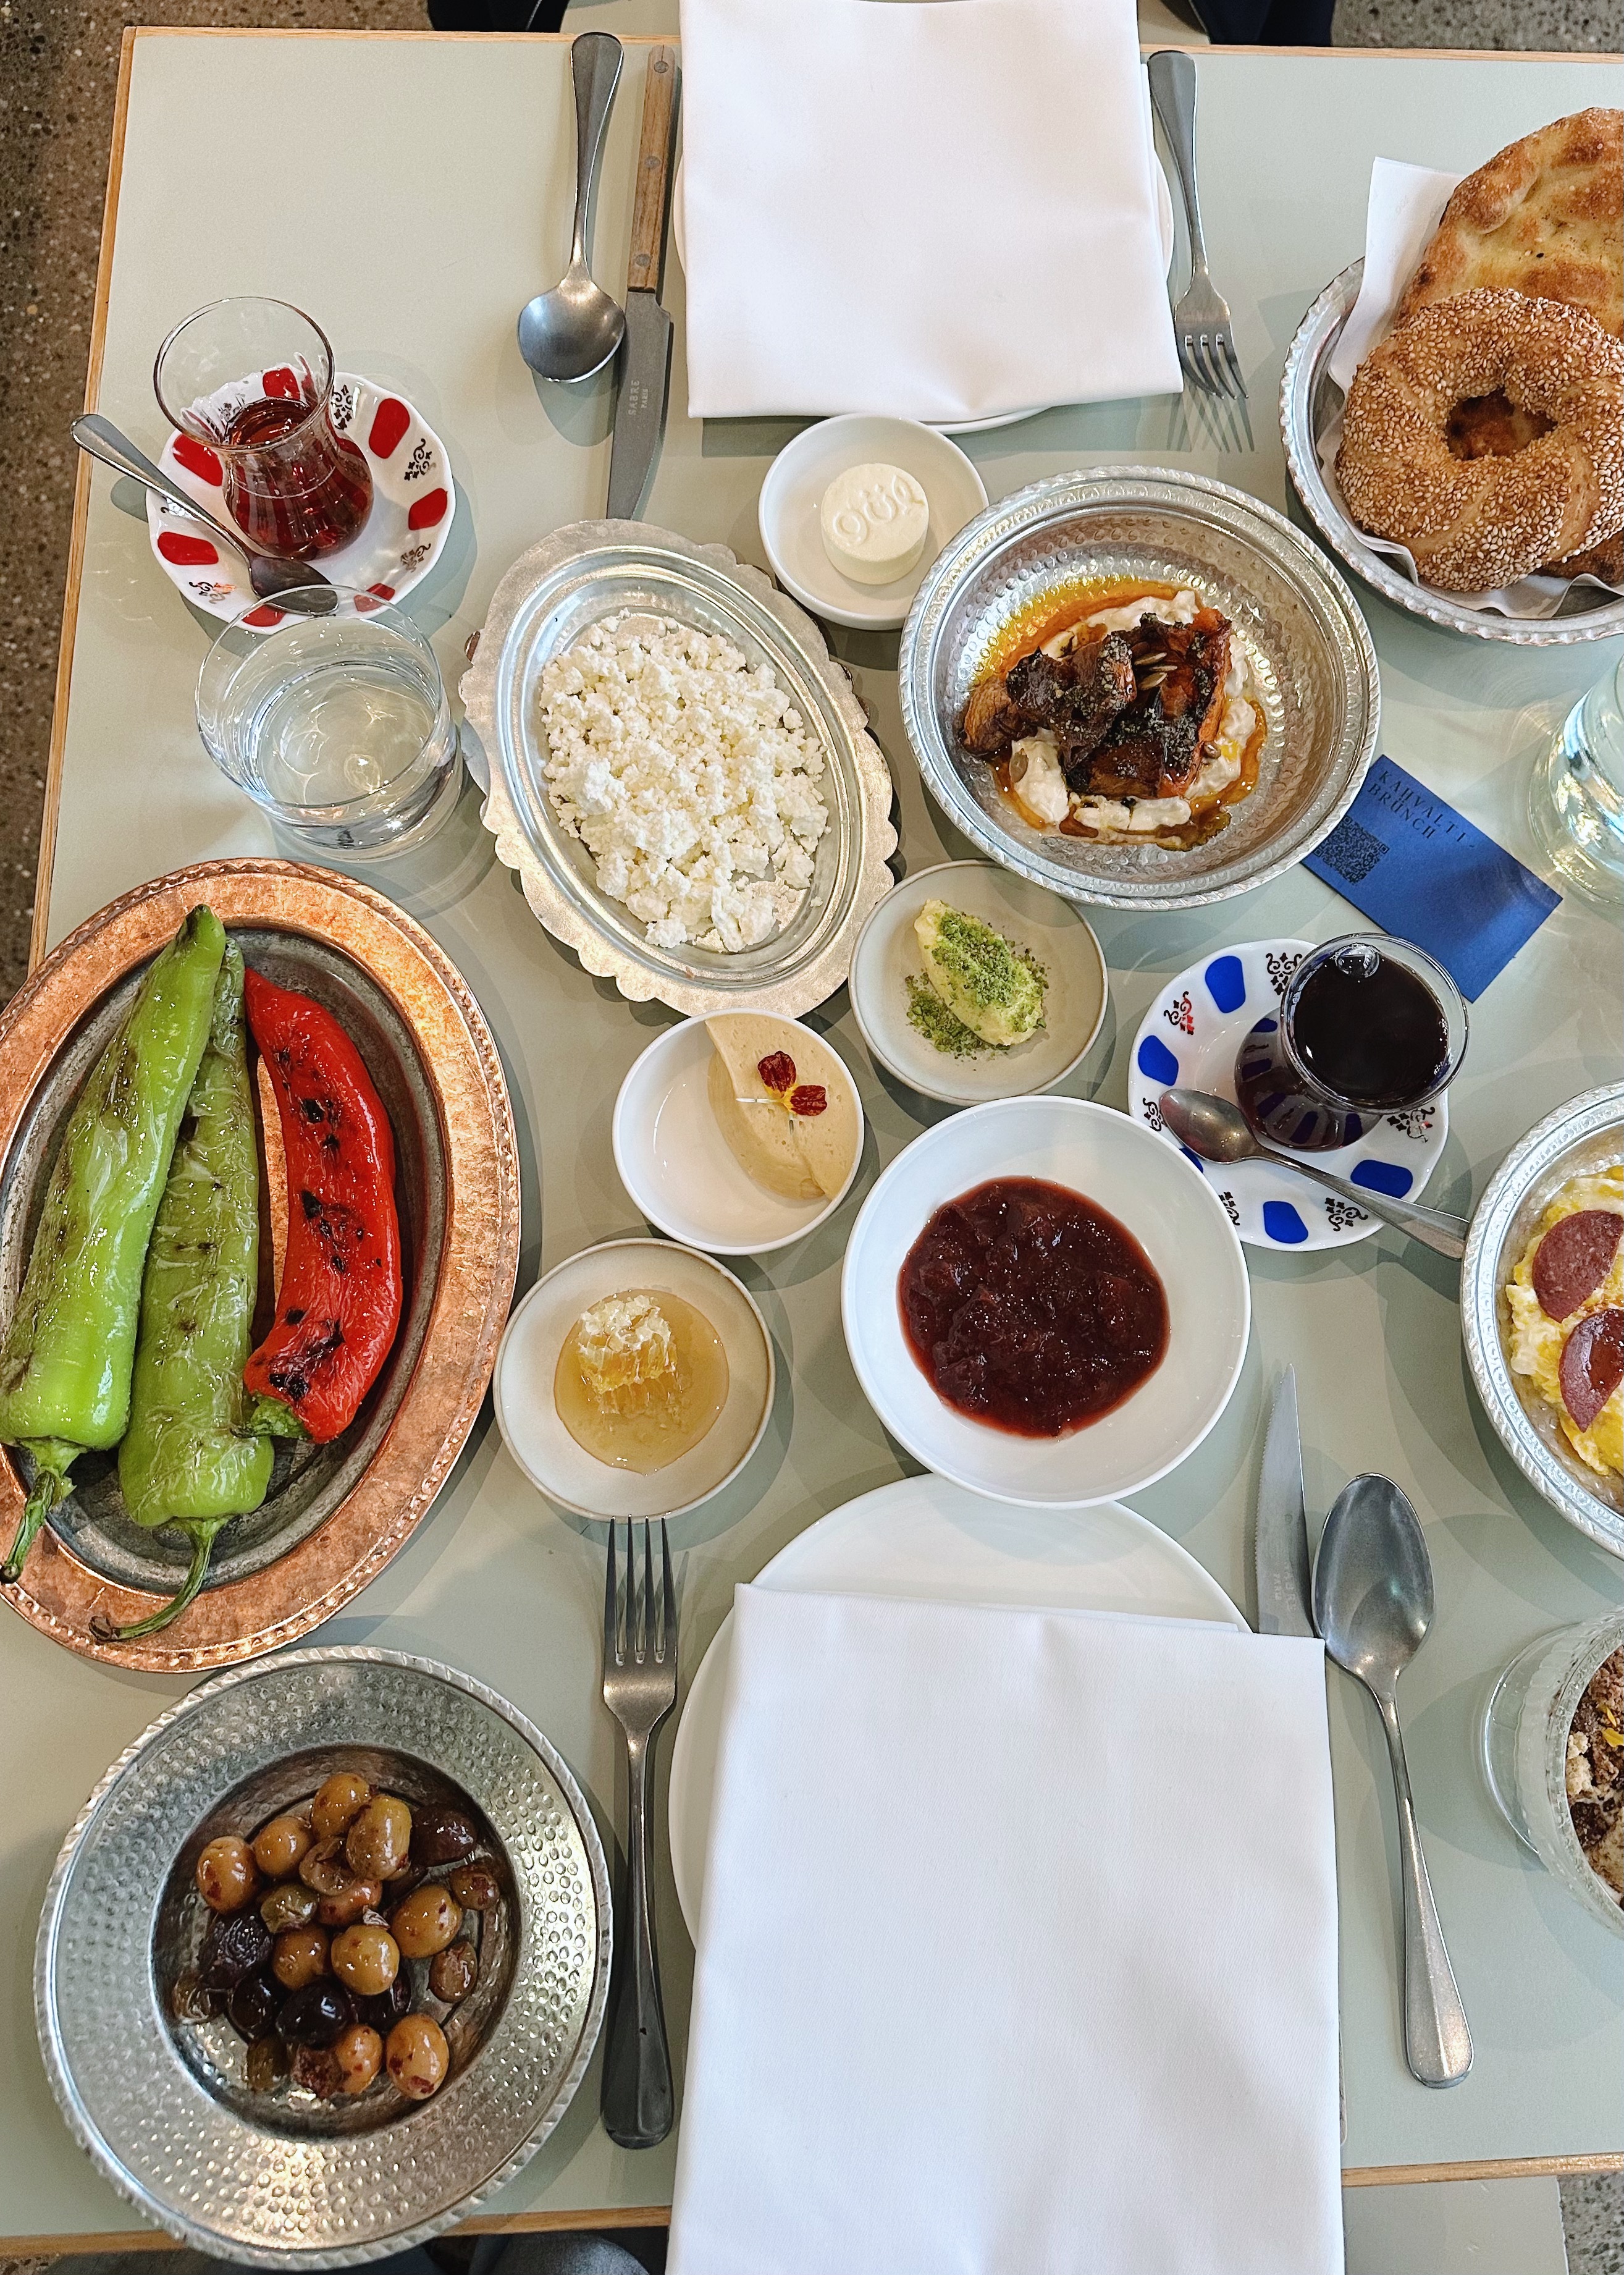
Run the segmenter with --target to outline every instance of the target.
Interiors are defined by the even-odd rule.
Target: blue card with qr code
[[[1559,904],[1561,896],[1435,793],[1383,755],[1377,758],[1347,815],[1303,865],[1383,929],[1422,947],[1447,970],[1467,1000],[1476,1000]]]

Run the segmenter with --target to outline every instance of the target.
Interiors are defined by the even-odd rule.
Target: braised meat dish
[[[1188,624],[1170,623],[1147,610],[1133,629],[1081,639],[1058,656],[1040,647],[972,689],[961,723],[961,737],[971,752],[988,759],[1005,758],[1019,739],[1046,728],[1053,736],[1067,787],[1073,792],[1129,799],[1177,797],[1189,789],[1220,731],[1230,663],[1231,625],[1224,616],[1211,608],[1199,609]]]

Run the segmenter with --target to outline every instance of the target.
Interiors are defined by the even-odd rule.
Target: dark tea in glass
[[[1254,1131],[1269,1143],[1300,1151],[1331,1151],[1355,1143],[1385,1115],[1419,1108],[1441,1094],[1458,1069],[1468,1039],[1466,1008],[1447,973],[1412,943],[1371,933],[1336,939],[1303,958],[1284,994],[1279,1017],[1258,1021],[1243,1042],[1235,1067],[1236,1099]]]
[[[372,503],[372,474],[365,456],[334,424],[331,404],[335,374],[331,348],[318,325],[288,303],[237,297],[212,304],[177,327],[160,349],[154,377],[160,406],[189,445],[181,454],[188,468],[220,483],[225,510],[256,548],[273,555],[309,560],[334,553],[352,540],[365,522]]]

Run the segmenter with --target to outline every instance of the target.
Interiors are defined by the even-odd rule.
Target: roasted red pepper
[[[275,1324],[244,1370],[247,1387],[284,1402],[318,1443],[330,1440],[349,1425],[383,1365],[397,1334],[402,1303],[401,1247],[394,1193],[395,1149],[388,1115],[352,1041],[330,1013],[305,995],[279,988],[249,968],[245,999],[251,1031],[268,1068],[278,1106],[286,1164],[289,1223]]]

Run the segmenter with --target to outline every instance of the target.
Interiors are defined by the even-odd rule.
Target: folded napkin
[[[678,2275],[1341,2275],[1336,1898],[1323,1657],[1319,1644],[1136,1617],[797,1594],[738,1589],[699,1938],[668,2265]]]
[[[1060,404],[1179,391],[1181,382],[1166,286],[1133,0],[682,0],[687,340],[691,416],[880,412],[934,421]]]
[[[1358,298],[1326,362],[1327,374],[1345,394],[1366,354],[1387,336],[1399,300],[1438,228],[1449,197],[1462,177],[1379,156],[1373,161],[1368,203],[1364,262]],[[1573,588],[1616,593],[1620,589],[1590,575],[1571,580],[1531,575],[1506,588],[1473,594],[1451,593],[1450,598],[1475,612],[1529,619],[1546,619],[1557,614]],[[1317,450],[1329,494],[1346,512],[1334,464],[1344,430],[1340,406],[1317,437]],[[1418,586],[1423,583],[1408,547],[1361,532],[1361,541]]]

